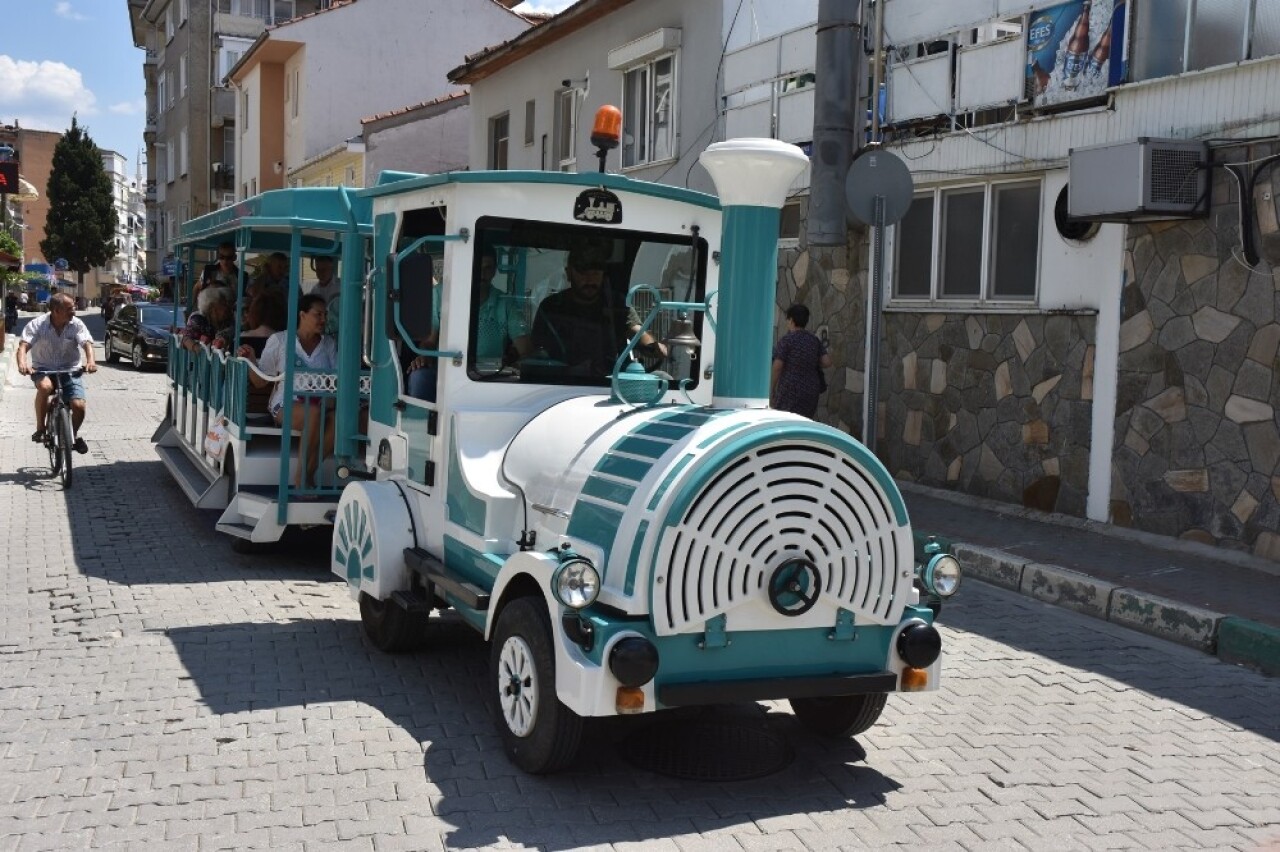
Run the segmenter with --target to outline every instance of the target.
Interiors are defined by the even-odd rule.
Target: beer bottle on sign
[[[1041,95],[1047,88],[1050,81],[1050,74],[1036,60],[1033,61],[1031,69],[1033,78],[1033,95]]]
[[[1091,8],[1092,0],[1085,0],[1082,10],[1075,23],[1068,43],[1063,72],[1063,87],[1070,90],[1076,89],[1080,82],[1079,78],[1084,69],[1088,55]]]
[[[1086,64],[1085,75],[1091,80],[1097,79],[1102,73],[1104,67],[1108,61],[1111,49],[1112,27],[1109,25],[1090,55]]]

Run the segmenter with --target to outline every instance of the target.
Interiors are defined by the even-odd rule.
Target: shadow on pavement
[[[858,742],[822,740],[802,729],[790,714],[771,712],[759,704],[694,710],[697,719],[742,720],[768,727],[791,743],[796,756],[786,768],[757,780],[714,783],[674,779],[635,768],[624,760],[619,745],[646,725],[672,718],[663,714],[589,721],[579,759],[567,770],[549,777],[528,776],[511,766],[483,702],[488,647],[472,629],[448,616],[433,618],[427,651],[416,655],[388,656],[367,645],[358,621],[313,620],[288,623],[247,623],[169,629],[167,634],[206,705],[218,715],[335,702],[359,702],[373,709],[333,711],[355,731],[370,730],[380,713],[421,744],[424,777],[438,793],[431,803],[433,812],[455,828],[443,835],[447,848],[471,848],[503,843],[560,849],[592,844],[643,842],[696,830],[707,832],[795,814],[883,806],[887,794],[902,785],[862,762],[867,756]]]
[[[1110,680],[1221,719],[1262,736],[1280,742],[1280,680],[1222,662],[1215,657],[1048,605],[1002,589],[974,582],[945,604],[941,619],[942,626],[991,640],[994,654],[1009,655],[1008,646],[1082,671],[1077,687],[1082,696],[1106,687],[1098,681]],[[955,679],[1003,676],[1001,661],[995,658],[953,659],[944,656],[944,686]]]
[[[76,567],[83,574],[123,585],[174,584],[302,579],[315,581],[338,580],[329,573],[330,526],[291,532],[284,542],[255,554],[238,554],[232,548],[233,539],[213,532],[219,511],[194,509],[157,457],[156,461],[110,461],[104,465],[92,441],[90,454],[81,458],[92,460],[75,466],[73,487],[64,493]],[[43,480],[51,488],[62,489],[55,480]],[[40,481],[26,487],[40,488]]]

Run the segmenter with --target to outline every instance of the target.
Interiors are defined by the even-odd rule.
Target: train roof
[[[409,190],[451,184],[482,184],[512,183],[599,187],[619,192],[643,195],[682,202],[714,210],[720,210],[720,200],[715,196],[675,186],[633,179],[619,174],[591,172],[576,173],[532,170],[501,170],[497,171],[459,171],[427,175],[390,171],[381,172],[376,185],[359,191],[361,197],[370,198],[400,193]]]
[[[333,246],[331,233],[352,231],[367,232],[371,229],[371,203],[355,190],[339,187],[309,187],[269,191],[183,223],[176,245],[212,247],[225,240],[237,241],[238,232],[244,231],[250,238],[250,243],[241,247],[256,251],[289,251],[291,230],[302,229],[304,247],[322,251]],[[310,236],[305,232],[320,232],[327,236]]]

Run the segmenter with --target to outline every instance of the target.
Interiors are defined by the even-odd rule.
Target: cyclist
[[[89,374],[96,371],[92,337],[83,321],[76,316],[74,302],[67,294],[57,293],[49,299],[49,312],[34,319],[24,327],[17,351],[18,370],[24,375],[30,375],[37,389],[35,402],[36,430],[31,439],[37,442],[44,440],[44,425],[50,395],[55,386],[48,373],[74,370],[81,366]],[[79,454],[87,453],[88,447],[78,433],[86,412],[86,399],[83,385],[78,377],[67,377],[63,384],[63,398],[71,408],[73,428],[76,433],[74,448]]]

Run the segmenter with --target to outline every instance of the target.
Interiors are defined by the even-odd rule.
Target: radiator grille
[[[763,597],[771,573],[783,562],[801,555],[819,568],[822,599],[850,611],[861,620],[882,624],[894,623],[910,589],[912,552],[909,527],[899,525],[886,495],[868,472],[846,455],[823,446],[790,444],[765,446],[735,461],[711,480],[678,521],[665,529],[657,547],[653,607],[654,629],[662,635],[700,626],[709,618]],[[792,619],[778,613],[775,621],[757,627],[761,629],[794,627]]]

